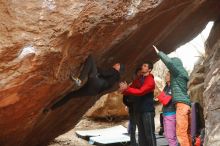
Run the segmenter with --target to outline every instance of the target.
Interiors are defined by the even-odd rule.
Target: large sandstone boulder
[[[220,67],[220,23],[219,21],[214,24],[214,25],[209,37],[206,43],[206,50],[207,58],[206,58],[204,63],[205,69],[205,80],[204,84],[205,90],[203,93],[204,99],[204,107],[205,127],[205,135],[206,133],[205,140],[205,145],[208,146],[215,146],[220,145],[220,122],[219,124],[220,118]]]
[[[0,145],[5,146],[17,145],[26,146],[30,146],[47,145],[52,139],[74,127],[74,126],[86,111],[94,104],[98,97],[76,98],[72,100],[60,109],[45,114],[41,111],[52,101],[61,96],[75,89],[69,77],[70,74],[78,75],[81,67],[89,53],[94,55],[98,65],[108,66],[117,61],[127,64],[127,72],[125,77],[130,76],[135,66],[145,59],[155,61],[158,59],[151,46],[155,44],[168,53],[178,46],[190,40],[204,28],[208,21],[219,18],[219,10],[220,4],[219,0],[184,0],[180,1],[176,0],[129,0],[125,1],[115,0],[71,0],[67,1],[49,0],[0,0],[0,79]]]
[[[199,127],[203,128],[205,124],[203,112],[204,104],[204,100],[203,93],[205,89],[204,84],[204,79],[205,75],[204,74],[205,70],[204,63],[204,59],[205,58],[201,57],[197,64],[195,66],[190,76],[190,81],[188,82],[189,90],[188,89],[190,97],[190,98],[192,102],[198,102],[199,104]]]

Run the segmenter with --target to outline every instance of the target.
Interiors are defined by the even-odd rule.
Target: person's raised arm
[[[173,75],[177,75],[179,71],[178,69],[174,64],[171,58],[166,55],[166,54],[161,51],[158,50],[156,46],[153,45],[154,48],[156,52],[162,61]]]

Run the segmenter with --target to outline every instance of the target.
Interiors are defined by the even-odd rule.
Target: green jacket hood
[[[180,70],[182,75],[186,80],[187,82],[189,79],[188,74],[183,66],[183,64],[182,62],[179,58],[175,57],[174,57],[170,59],[172,60],[172,61],[175,66]]]

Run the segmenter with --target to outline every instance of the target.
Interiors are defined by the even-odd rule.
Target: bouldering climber
[[[86,60],[85,64],[79,78],[77,78],[72,75],[71,74],[71,79],[73,80],[76,85],[80,87],[79,90],[73,91],[53,102],[46,108],[46,111],[51,110],[49,109],[53,110],[61,106],[73,98],[78,97],[90,96],[94,96],[104,92],[111,89],[115,84],[115,83],[119,82],[121,74],[125,72],[125,67],[123,64],[119,63],[114,64],[112,67],[105,69],[101,68],[97,68],[94,59],[90,54]]]

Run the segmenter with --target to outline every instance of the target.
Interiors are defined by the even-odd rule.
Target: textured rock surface
[[[121,94],[117,92],[113,92],[108,94],[107,94],[101,97],[95,104],[86,114],[87,117],[96,118],[107,118],[116,117],[127,116],[128,114],[128,113],[125,109],[125,105],[123,103],[123,98],[122,94]]]
[[[215,146],[220,145],[220,122],[219,124],[220,118],[220,67],[220,23],[219,21],[215,23],[214,28],[213,28],[207,41],[206,52],[208,55],[204,63],[205,67],[205,90],[203,94],[204,98],[204,109],[205,123],[206,131],[205,129],[206,135],[205,142],[205,146]]]
[[[135,65],[145,59],[156,61],[157,57],[151,47],[152,44],[156,44],[166,52],[170,52],[176,47],[189,40],[202,30],[208,21],[215,20],[219,17],[219,10],[220,4],[219,0],[178,0],[130,0],[126,1],[116,0],[71,0],[67,1],[55,0],[0,0],[0,91],[0,145],[17,145],[30,146],[45,145],[55,137],[71,129],[88,109],[99,97],[81,98],[76,98],[60,109],[46,114],[41,113],[45,106],[53,100],[75,88],[69,78],[70,73],[79,74],[80,67],[88,54],[93,53],[99,65],[103,65],[107,66],[116,61],[120,61],[128,65],[127,76],[129,76]]]

